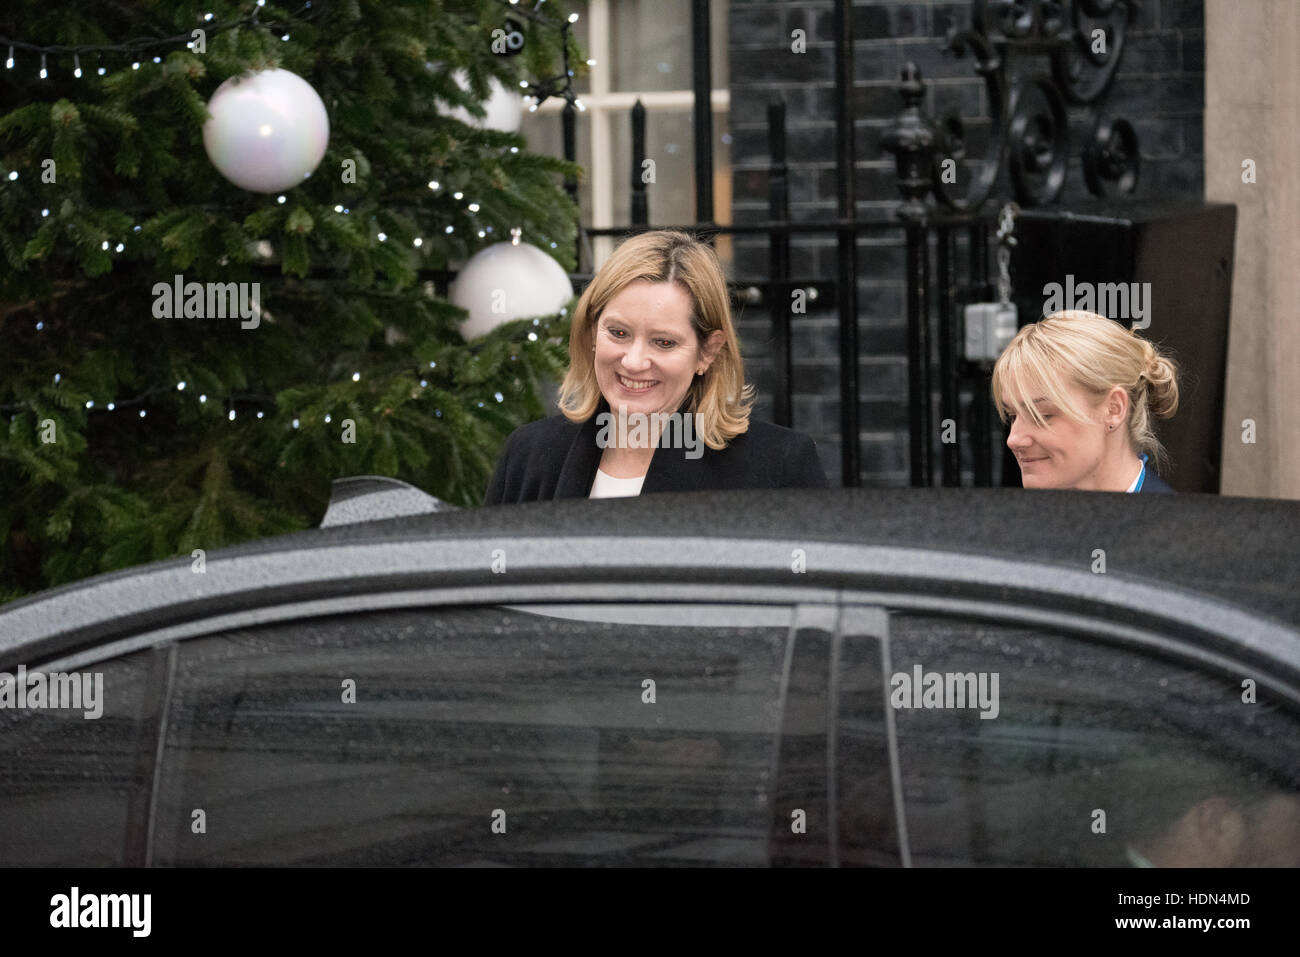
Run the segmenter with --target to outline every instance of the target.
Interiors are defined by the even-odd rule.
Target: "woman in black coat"
[[[1156,466],[1165,459],[1164,449],[1152,430],[1152,419],[1172,417],[1179,403],[1177,366],[1150,343],[1122,325],[1095,313],[1065,310],[1022,328],[995,363],[991,387],[1000,417],[1012,426],[1006,443],[1019,462],[1024,488],[1074,489],[1165,494],[1175,491],[1156,474]]]
[[[641,234],[621,244],[584,291],[574,312],[569,340],[570,364],[559,393],[560,414],[522,426],[509,437],[485,496],[485,505],[565,498],[609,497],[658,492],[756,488],[829,487],[810,437],[775,425],[749,420],[754,387],[745,383],[738,341],[731,319],[725,277],[713,249],[681,232],[658,231]]]

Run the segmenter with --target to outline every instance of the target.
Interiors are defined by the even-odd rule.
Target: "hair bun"
[[[1145,364],[1139,378],[1145,381],[1149,405],[1151,413],[1160,418],[1168,418],[1176,412],[1179,403],[1178,368],[1174,361],[1158,352],[1151,343],[1143,340]]]

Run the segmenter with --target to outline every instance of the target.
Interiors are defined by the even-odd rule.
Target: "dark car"
[[[1179,830],[1194,807],[1239,816],[1242,838],[1218,864],[1300,864],[1300,504],[1214,497],[939,489],[683,493],[455,510],[387,479],[342,482],[323,528],[96,577],[0,607],[0,670],[10,675],[0,711],[0,865],[666,865],[1089,866],[1191,863]],[[19,666],[45,683],[42,702],[17,704]]]

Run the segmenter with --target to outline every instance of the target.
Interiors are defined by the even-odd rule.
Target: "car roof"
[[[578,499],[499,506],[378,521],[327,530],[337,541],[361,541],[376,535],[456,536],[473,532],[489,536],[605,535],[785,539],[896,546],[1032,560],[1076,568],[1093,566],[1095,549],[1105,550],[1107,572],[1160,580],[1251,608],[1293,624],[1300,624],[1300,502],[1195,494],[1155,495],[1011,489],[893,488],[889,489],[753,490],[653,494],[619,499]],[[243,547],[272,549],[275,538]]]
[[[1192,623],[1229,605],[1286,626],[1264,628],[1268,655],[1296,664],[1299,621],[1300,503],[1199,495],[1133,495],[1005,489],[834,489],[664,493],[617,499],[577,499],[415,514],[309,530],[216,550],[206,556],[210,575],[191,575],[188,555],[88,579],[0,606],[0,654],[36,640],[42,653],[84,647],[124,622],[145,627],[181,613],[191,619],[218,613],[224,598],[262,591],[258,602],[286,601],[331,589],[359,595],[390,573],[395,581],[479,581],[478,601],[491,600],[484,584],[531,581],[598,582],[593,570],[618,564],[628,578],[644,567],[661,580],[693,576],[703,584],[735,581],[736,573],[709,578],[709,566],[729,565],[752,584],[851,589],[876,580],[927,588],[931,594],[1000,590],[1011,603],[1040,591],[1039,602],[1063,613],[1109,603],[1126,606],[1130,622],[1141,625],[1144,615]],[[1205,630],[1247,640],[1260,629],[1228,608]],[[506,548],[515,569],[511,576],[485,576],[489,551]],[[790,575],[791,550],[806,550],[807,574]],[[753,550],[720,549],[718,540],[753,540]],[[1104,552],[1105,574],[1098,574],[1099,553]],[[642,544],[629,553],[629,538]]]

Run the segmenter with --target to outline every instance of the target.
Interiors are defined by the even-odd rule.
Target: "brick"
[[[902,196],[898,189],[897,169],[893,161],[885,164],[859,164],[855,171],[855,191],[858,199],[880,201],[886,200],[901,201]]]
[[[852,8],[853,20],[853,35],[855,40],[892,39],[911,37],[928,36],[930,32],[930,9],[928,4],[904,3],[872,3],[868,4],[854,4]]]
[[[863,437],[860,447],[860,460],[864,475],[874,475],[878,473],[890,472],[906,475],[908,466],[909,448],[906,432],[884,436],[877,436],[869,433]]]
[[[1114,82],[1107,103],[1109,110],[1129,116],[1144,113],[1201,113],[1204,108],[1204,76],[1194,74],[1168,77],[1155,84],[1148,78],[1120,76]]]
[[[905,320],[906,312],[905,283],[901,281],[881,282],[872,281],[859,283],[858,298],[858,311],[870,325],[877,326],[885,326],[896,325]]]
[[[828,47],[810,45],[805,53],[792,53],[788,42],[779,48],[749,49],[734,49],[729,51],[730,71],[733,77],[744,76],[791,81],[813,82],[833,80],[833,50]]]
[[[868,119],[893,120],[904,107],[904,103],[897,91],[896,83],[855,84],[853,92],[853,114],[856,120]]]
[[[1203,114],[1181,118],[1184,125],[1183,139],[1186,155],[1190,157],[1204,158],[1204,121]]]
[[[1160,24],[1164,29],[1173,28],[1203,30],[1205,22],[1204,0],[1161,0],[1161,17]]]
[[[1162,0],[1141,0],[1136,17],[1134,18],[1133,29],[1139,31],[1153,29],[1159,26],[1161,20],[1160,16]]]
[[[1143,161],[1175,158],[1185,154],[1184,133],[1184,119],[1177,117],[1147,117],[1136,118],[1132,122],[1139,139],[1141,157]]]
[[[1201,162],[1190,158],[1148,164],[1150,173],[1144,170],[1148,188],[1147,193],[1163,196],[1176,195],[1196,195],[1202,193],[1204,186],[1204,170]]]
[[[1182,32],[1181,57],[1181,66],[1184,71],[1205,73],[1205,43],[1203,31],[1192,31],[1188,30]]]
[[[937,3],[933,6],[931,35],[937,38],[945,38],[950,28],[966,29],[971,27],[971,4],[962,0],[957,2]]]
[[[1177,73],[1180,67],[1182,39],[1179,33],[1174,30],[1127,36],[1120,67],[1124,75]]]

